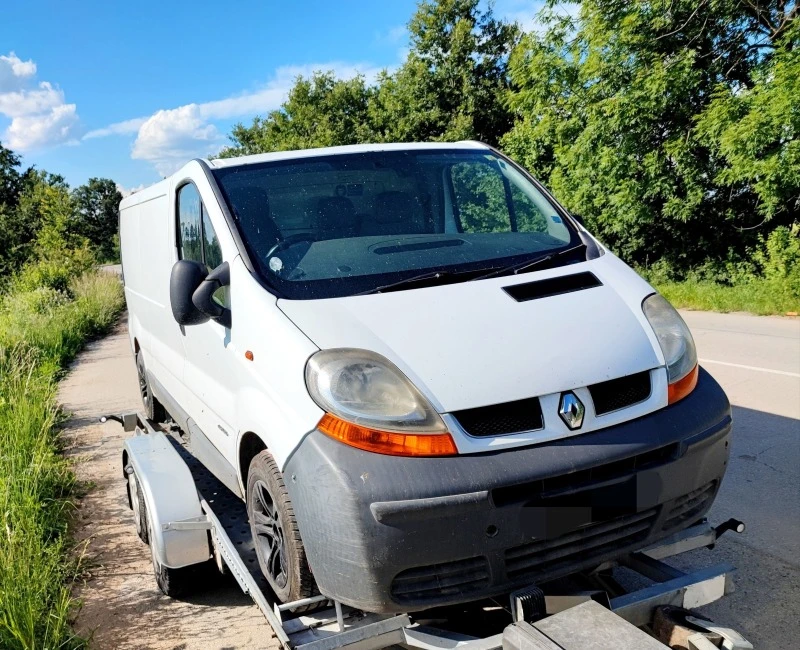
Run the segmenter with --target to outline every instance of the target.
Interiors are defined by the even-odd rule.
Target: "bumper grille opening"
[[[691,522],[693,518],[700,516],[709,505],[714,496],[717,486],[717,481],[714,481],[704,486],[693,491],[688,494],[678,498],[671,504],[666,516],[666,520],[661,530],[668,530],[685,523]]]
[[[517,401],[458,411],[451,413],[468,434],[478,437],[486,437],[543,429],[543,418],[539,399],[534,397]]]
[[[649,398],[651,391],[650,371],[645,371],[639,373],[599,383],[588,387],[594,404],[596,415],[601,415],[625,408],[644,401]]]
[[[641,469],[666,463],[678,457],[679,445],[675,443],[607,464],[549,478],[526,483],[496,488],[491,492],[494,504],[498,507],[527,500],[536,497],[551,496],[565,489],[573,490],[595,482],[600,482],[619,477]]]
[[[417,604],[434,603],[454,597],[459,597],[478,592],[488,587],[490,578],[487,558],[482,556],[462,560],[407,569],[395,576],[391,586],[392,598],[399,603],[413,603]]]
[[[505,554],[505,565],[508,578],[516,582],[522,579],[531,579],[556,573],[565,568],[609,555],[618,555],[621,549],[646,539],[657,515],[657,509],[653,508],[646,511],[591,525],[553,539],[534,542],[507,550]]]

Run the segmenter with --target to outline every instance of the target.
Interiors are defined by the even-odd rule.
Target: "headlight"
[[[691,334],[687,326],[679,314],[665,298],[658,294],[654,294],[645,299],[642,306],[645,315],[653,329],[663,353],[668,373],[669,393],[669,403],[674,402],[688,394],[696,385],[698,373],[696,348]]]
[[[396,366],[380,355],[370,351],[354,349],[333,349],[320,351],[311,357],[307,363],[305,377],[310,396],[326,414],[318,426],[321,430],[347,444],[372,451],[397,455],[450,455],[458,452],[441,418],[420,392]]]

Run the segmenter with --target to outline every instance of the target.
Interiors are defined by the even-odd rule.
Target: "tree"
[[[723,83],[718,86],[708,107],[698,118],[699,137],[725,162],[715,178],[721,185],[734,189],[744,186],[752,189],[758,200],[758,210],[763,219],[787,223],[800,220],[800,24],[796,2],[791,12],[765,18],[759,39],[749,46],[759,48],[768,43],[776,45],[769,61],[754,72],[752,86],[732,87]]]
[[[7,277],[27,256],[32,236],[32,231],[29,224],[22,222],[18,214],[17,209],[20,194],[31,171],[20,172],[20,158],[10,150],[0,145],[0,278]]]
[[[234,127],[230,136],[233,145],[225,148],[220,154],[221,158],[265,152],[342,145],[370,141],[374,138],[370,128],[367,108],[374,91],[366,86],[364,78],[359,76],[348,80],[337,80],[332,72],[316,72],[309,78],[298,77],[286,100],[279,110],[273,111],[263,118],[257,116],[249,127],[239,123]]]
[[[408,25],[411,41],[411,49],[406,61],[397,72],[391,75],[385,73],[379,78],[377,94],[370,111],[373,122],[385,141],[413,141],[477,139],[493,144],[511,127],[512,117],[503,100],[509,87],[507,71],[508,58],[518,38],[518,27],[495,19],[490,6],[484,13],[479,10],[479,0],[423,0]]]
[[[87,183],[74,190],[73,197],[76,213],[75,232],[87,239],[92,247],[96,249],[100,260],[114,260],[118,258],[118,226],[119,204],[123,197],[113,180],[100,178],[91,178]]]
[[[232,144],[220,153],[221,158],[264,152],[380,141],[414,141],[478,139],[495,145],[512,124],[512,116],[504,102],[509,87],[507,69],[509,55],[518,39],[518,28],[496,19],[490,8],[483,12],[479,8],[480,0],[424,0],[410,21],[411,49],[407,60],[396,73],[382,72],[374,86],[369,86],[363,77],[346,80],[337,79],[332,72],[316,72],[309,78],[298,78],[281,108],[263,117],[256,117],[250,125],[236,124],[230,136]]]
[[[754,87],[772,77],[776,32],[765,25],[790,25],[794,3],[727,0],[584,0],[577,19],[556,15],[553,0],[542,16],[546,28],[543,34],[528,34],[512,56],[511,75],[515,88],[508,98],[518,121],[502,142],[506,150],[541,177],[569,208],[586,216],[604,240],[631,261],[639,264],[663,257],[674,266],[686,268],[705,262],[710,257],[725,258],[731,249],[740,256],[757,240],[758,233],[750,230],[772,211],[764,209],[753,166],[746,172],[730,161],[735,149],[750,148],[752,143],[731,142],[744,133],[735,126],[737,116],[747,113],[747,104],[731,109],[731,97],[751,96]],[[786,88],[785,116],[770,124],[771,135],[761,146],[763,156],[783,136],[795,141],[793,131],[784,129],[789,114],[797,115],[797,94]],[[792,193],[792,172],[785,175],[781,198]],[[727,119],[704,118],[709,110]],[[729,145],[721,144],[725,132]],[[787,143],[785,151],[797,151]]]
[[[27,175],[31,171],[30,169],[25,172],[20,172],[21,158],[12,151],[4,147],[0,144],[0,205],[5,205],[7,209],[16,207],[21,192]]]

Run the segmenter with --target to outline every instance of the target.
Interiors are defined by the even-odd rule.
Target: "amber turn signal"
[[[700,366],[696,365],[687,375],[668,386],[668,404],[674,403],[684,398],[693,391],[697,384]]]
[[[345,421],[327,412],[318,424],[318,428],[327,435],[350,446],[368,451],[387,455],[424,457],[457,455],[458,451],[450,433],[417,434],[388,432],[371,429]]]

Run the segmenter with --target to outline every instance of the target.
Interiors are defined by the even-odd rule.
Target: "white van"
[[[412,611],[507,593],[514,588],[590,568],[688,527],[703,517],[716,495],[727,464],[731,420],[728,400],[716,382],[698,366],[693,340],[681,317],[652,287],[598,242],[519,166],[488,146],[471,142],[450,144],[374,145],[275,153],[222,160],[193,160],[171,177],[121,202],[120,235],[130,334],[147,415],[155,421],[175,420],[193,454],[246,503],[261,569],[279,600],[296,600],[317,592],[370,612]]]

